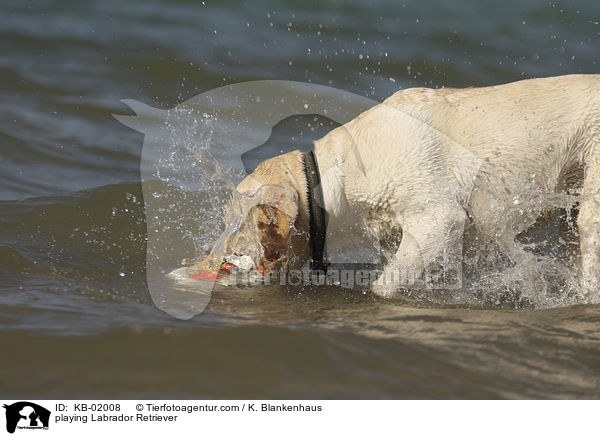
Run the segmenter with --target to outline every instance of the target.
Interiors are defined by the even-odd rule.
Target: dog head
[[[310,242],[308,234],[309,222],[306,200],[306,183],[301,152],[295,151],[266,160],[259,164],[253,173],[240,182],[233,193],[226,215],[225,230],[217,240],[210,252],[211,266],[216,267],[222,261],[221,270],[236,266],[243,271],[253,269],[265,274],[276,273],[281,267],[300,268],[308,258],[310,253]]]
[[[252,259],[251,269],[255,269],[264,274],[269,274],[284,266],[288,265],[294,254],[292,237],[298,233],[295,225],[298,214],[298,196],[295,190],[286,184],[276,185],[258,185],[255,190],[246,190],[248,183],[241,185],[234,193],[227,212],[226,223],[226,229],[213,248],[212,253],[219,253],[218,257],[222,258],[224,262],[232,262],[228,259],[244,257]]]

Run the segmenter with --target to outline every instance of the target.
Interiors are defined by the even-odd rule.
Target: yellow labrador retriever
[[[312,258],[314,268],[322,268],[325,239],[329,247],[353,240],[354,247],[396,237],[395,254],[371,289],[378,294],[391,296],[402,283],[386,283],[386,271],[410,271],[405,277],[419,278],[431,264],[445,258],[461,255],[465,222],[474,227],[477,235],[473,240],[480,244],[491,242],[507,248],[516,235],[531,225],[542,211],[549,206],[547,199],[561,192],[578,193],[580,206],[577,223],[579,228],[583,285],[593,301],[600,293],[600,75],[570,75],[558,77],[532,79],[492,87],[459,89],[435,89],[419,88],[403,90],[317,141],[312,153],[292,152],[265,161],[237,187],[239,193],[259,199],[246,212],[247,223],[227,244],[226,253],[251,255],[256,268],[268,271],[284,263],[299,266]],[[250,231],[252,238],[244,237]]]

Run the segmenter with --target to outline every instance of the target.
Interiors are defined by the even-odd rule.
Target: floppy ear
[[[273,262],[281,258],[285,253],[288,245],[288,241],[290,233],[298,212],[297,195],[290,195],[289,190],[276,187],[270,189],[268,187],[261,201],[253,210],[253,217],[257,227],[259,239],[264,251],[264,256],[267,261]]]

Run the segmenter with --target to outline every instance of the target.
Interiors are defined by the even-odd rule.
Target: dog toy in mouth
[[[219,279],[222,275],[220,274],[223,261],[221,257],[212,256],[207,253],[203,253],[203,254],[193,259],[184,259],[181,263],[182,267],[176,269],[167,274],[168,276],[178,281],[191,279],[198,280],[209,280],[213,281]],[[224,268],[225,271],[228,268]]]
[[[221,258],[205,254],[199,257],[199,262],[191,265],[187,262],[182,263],[189,265],[175,270],[168,274],[177,280],[187,279],[219,281],[226,285],[227,278],[233,274],[248,272],[255,268],[254,263],[251,257],[247,255],[241,256],[232,255]],[[264,275],[264,269],[259,266],[257,270]]]
[[[217,279],[221,276],[230,275],[235,272],[238,267],[237,265],[228,261],[224,261],[219,267],[217,271],[209,269],[200,269],[194,274],[189,277],[192,279]]]
[[[235,269],[243,272],[251,271],[254,267],[254,262],[250,256],[246,255],[241,256],[231,255],[225,258],[224,264],[232,265]]]

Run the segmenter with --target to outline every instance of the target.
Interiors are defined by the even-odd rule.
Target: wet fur
[[[541,79],[533,79],[485,88],[439,89],[414,88],[401,91],[315,142],[315,153],[320,170],[326,209],[329,215],[328,248],[330,254],[341,253],[346,246],[367,246],[398,233],[403,237],[387,269],[413,269],[418,276],[444,253],[462,244],[464,225],[473,226],[480,244],[493,242],[506,249],[517,234],[527,229],[548,206],[543,200],[554,193],[579,189],[581,194],[578,221],[581,244],[582,283],[592,301],[600,296],[600,75],[571,75]],[[262,243],[273,256],[291,247],[300,265],[308,258],[308,212],[305,181],[300,152],[291,152],[264,162],[237,187],[241,193],[252,193],[265,184],[288,186],[298,193],[296,232],[286,233],[283,222],[275,227],[268,222],[273,212],[257,215]],[[395,288],[376,281],[372,290],[382,295],[394,295]]]

